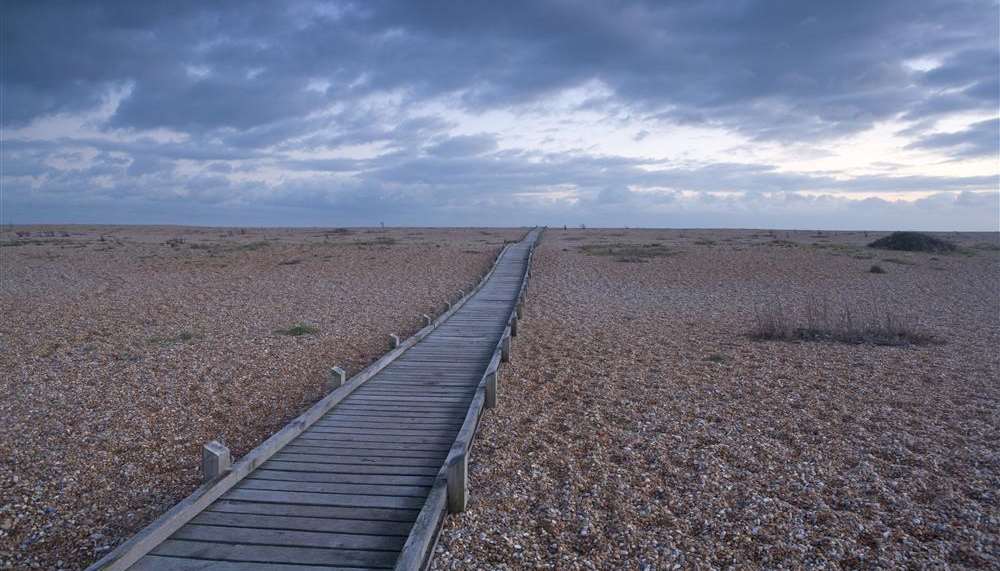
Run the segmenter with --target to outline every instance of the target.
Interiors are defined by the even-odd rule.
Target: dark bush
[[[957,251],[957,247],[951,243],[920,232],[893,232],[893,233],[870,243],[867,247],[900,251],[942,253]]]

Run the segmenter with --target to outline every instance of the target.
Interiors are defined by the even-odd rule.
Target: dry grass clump
[[[319,332],[319,327],[305,323],[298,323],[285,329],[276,330],[275,333],[282,335],[293,336],[313,335]]]
[[[842,300],[835,308],[827,298],[812,298],[799,313],[786,310],[786,304],[777,299],[767,304],[755,306],[754,321],[750,336],[757,340],[800,341],[820,341],[889,346],[900,346],[938,344],[940,340],[920,329],[888,308],[880,306],[876,301],[871,301],[861,310]]]
[[[891,234],[872,242],[867,246],[872,248],[904,251],[938,253],[945,253],[957,251],[957,247],[950,242],[919,232],[894,232]]]
[[[677,253],[661,243],[634,244],[626,243],[611,243],[609,244],[587,244],[579,247],[581,251],[590,255],[614,257],[619,262],[641,263],[646,261],[650,258],[669,256]]]
[[[379,236],[371,240],[356,240],[350,244],[357,246],[390,246],[394,245],[398,242],[396,238]]]

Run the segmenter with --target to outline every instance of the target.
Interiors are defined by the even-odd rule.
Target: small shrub
[[[715,353],[705,358],[705,360],[711,362],[719,364],[724,363],[727,359],[726,355],[719,353]]]
[[[279,329],[274,332],[281,335],[294,336],[313,335],[319,332],[319,328],[318,327],[308,324],[300,322],[286,329]]]
[[[294,265],[298,264],[302,262],[302,259],[291,259],[289,260],[285,260],[278,262],[278,265]]]
[[[916,252],[945,253],[957,251],[957,247],[950,242],[919,232],[893,232],[893,233],[870,243],[867,247],[881,249]]]
[[[882,267],[876,264],[870,267],[869,272],[875,274],[883,274],[888,273]]]

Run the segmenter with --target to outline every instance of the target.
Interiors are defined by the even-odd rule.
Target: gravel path
[[[2,235],[3,273],[0,282],[0,553],[0,568],[80,569],[155,518],[197,486],[201,444],[222,438],[237,455],[242,455],[322,396],[327,368],[339,363],[354,373],[388,349],[388,333],[411,334],[421,326],[420,313],[433,313],[487,268],[504,239],[518,239],[523,230],[432,230],[350,231],[96,227],[34,228],[29,236]],[[316,332],[298,336],[276,333],[302,323]]]
[[[537,253],[522,335],[515,340],[512,366],[503,371],[500,407],[483,418],[471,469],[472,502],[468,512],[447,519],[438,547],[434,569],[647,569],[747,567],[778,568],[1000,568],[1000,402],[1000,262],[995,235],[953,235],[970,253],[942,256],[877,252],[860,247],[877,235],[701,231],[548,231]],[[864,310],[874,303],[946,342],[942,345],[895,347],[750,340],[755,305],[779,302],[794,310],[823,297]],[[870,274],[872,264],[880,264],[888,273]]]

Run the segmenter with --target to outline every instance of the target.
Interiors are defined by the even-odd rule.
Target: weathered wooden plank
[[[213,561],[171,556],[148,555],[130,568],[136,571],[360,571],[358,567],[326,566],[265,563],[221,561]]]
[[[297,547],[314,547],[330,549],[374,550],[394,551],[402,548],[406,538],[395,535],[388,536],[346,533],[267,529],[196,524],[192,522],[176,532],[170,539],[208,542],[229,543],[237,543],[247,545],[267,545]]]
[[[377,521],[269,515],[263,515],[206,511],[201,513],[192,520],[192,524],[258,528],[263,529],[347,533],[405,537],[411,530],[410,522]]]
[[[274,459],[265,465],[277,470],[294,471],[301,471],[315,473],[333,473],[367,475],[435,475],[438,471],[439,467],[427,466],[391,465],[381,465],[350,463],[326,463],[304,462],[293,460],[286,460]]]
[[[358,404],[346,407],[343,412],[361,416],[374,416],[382,418],[390,419],[398,415],[408,417],[412,415],[418,415],[423,418],[452,419],[457,415],[461,415],[462,411],[461,407],[454,407],[435,409],[426,409],[418,411],[404,408],[396,408],[377,406],[367,406]]]
[[[459,401],[441,402],[429,401],[421,402],[378,399],[353,399],[344,403],[344,409],[356,406],[363,407],[372,407],[387,408],[390,410],[412,410],[416,412],[424,411],[445,410],[461,410],[466,407],[466,403]]]
[[[335,494],[277,491],[234,488],[223,497],[229,499],[268,503],[315,505],[367,508],[418,509],[423,505],[423,498],[415,497],[376,496],[352,494]]]
[[[389,385],[373,387],[360,396],[377,397],[387,397],[398,396],[402,400],[413,398],[425,400],[442,397],[454,399],[470,399],[474,392],[471,386],[465,388],[461,387],[431,387],[409,386],[405,385],[387,386]]]
[[[358,427],[350,428],[322,425],[314,425],[309,432],[321,432],[329,434],[358,435],[368,435],[372,436],[381,435],[414,436],[423,437],[450,436],[457,431],[450,427],[439,428],[431,427],[406,427],[386,428]],[[406,442],[406,440],[399,440],[396,442]]]
[[[312,518],[343,519],[365,521],[391,521],[409,524],[415,520],[418,512],[412,509],[383,509],[336,506],[324,506],[293,504],[269,503],[249,501],[228,500],[224,499],[213,503],[208,511],[224,513],[287,516]]]
[[[345,447],[319,446],[303,444],[295,444],[287,446],[284,451],[294,453],[317,454],[340,457],[359,455],[381,458],[442,458],[446,455],[447,449],[443,448],[436,450],[415,450],[362,447],[351,448]]]
[[[285,461],[320,464],[361,465],[373,465],[427,467],[439,467],[442,463],[436,459],[408,458],[385,458],[368,455],[349,455],[343,454],[329,455],[281,452],[274,459]]]
[[[418,416],[413,416],[413,414],[400,413],[390,414],[374,414],[368,411],[358,411],[356,412],[339,414],[336,418],[353,421],[401,422],[422,422],[431,423],[452,422],[455,418],[451,415],[438,415],[422,414]]]
[[[264,562],[282,564],[331,565],[380,568],[389,568],[393,565],[398,554],[394,551],[352,550],[232,544],[179,540],[167,540],[153,550],[152,554],[240,562]]]
[[[396,403],[402,405],[413,405],[418,406],[426,404],[435,405],[445,404],[450,405],[466,405],[470,399],[463,396],[421,395],[415,393],[409,396],[403,394],[389,395],[367,394],[354,396],[350,402],[355,403],[371,402],[372,403]]]
[[[346,441],[340,440],[335,437],[327,438],[315,437],[317,438],[300,438],[290,445],[318,448],[332,448],[355,449],[378,451],[403,451],[436,452],[447,449],[449,444],[422,444],[391,442],[368,442]]]
[[[335,437],[338,441],[345,442],[391,442],[430,443],[434,444],[441,443],[447,443],[451,441],[450,432],[445,432],[433,433],[426,436],[414,435],[408,436],[398,435],[345,433],[337,433],[333,434],[317,430],[312,429],[303,434],[311,438],[320,436]]]
[[[323,426],[343,428],[385,428],[389,429],[426,428],[436,428],[440,429],[449,428],[456,428],[460,426],[460,422],[452,421],[442,421],[438,422],[430,421],[410,421],[404,422],[397,420],[383,419],[385,420],[349,419],[338,417],[334,417],[329,420],[324,421],[315,425],[319,426]]]
[[[450,412],[457,411],[461,413],[465,407],[465,405],[445,403],[435,404],[431,403],[420,405],[413,403],[395,404],[387,402],[353,401],[351,402],[345,402],[342,406],[342,410],[359,410],[363,409],[374,410],[379,410],[388,412],[411,411],[418,413]]]
[[[411,486],[364,484],[302,482],[248,478],[240,483],[239,489],[246,489],[303,492],[315,492],[322,493],[376,495],[426,497],[430,488],[426,486]]]
[[[434,476],[385,475],[373,474],[356,474],[324,473],[294,471],[274,470],[267,467],[261,467],[245,480],[256,479],[264,479],[294,481],[304,481],[338,483],[351,483],[429,486],[433,484]]]
[[[368,450],[382,454],[395,452],[408,451],[430,454],[437,453],[448,448],[448,443],[410,443],[389,441],[385,442],[355,441],[346,441],[340,440],[335,437],[325,438],[298,439],[291,446],[298,446],[319,449],[316,453],[324,453],[326,449],[344,449],[345,452],[363,450]]]

